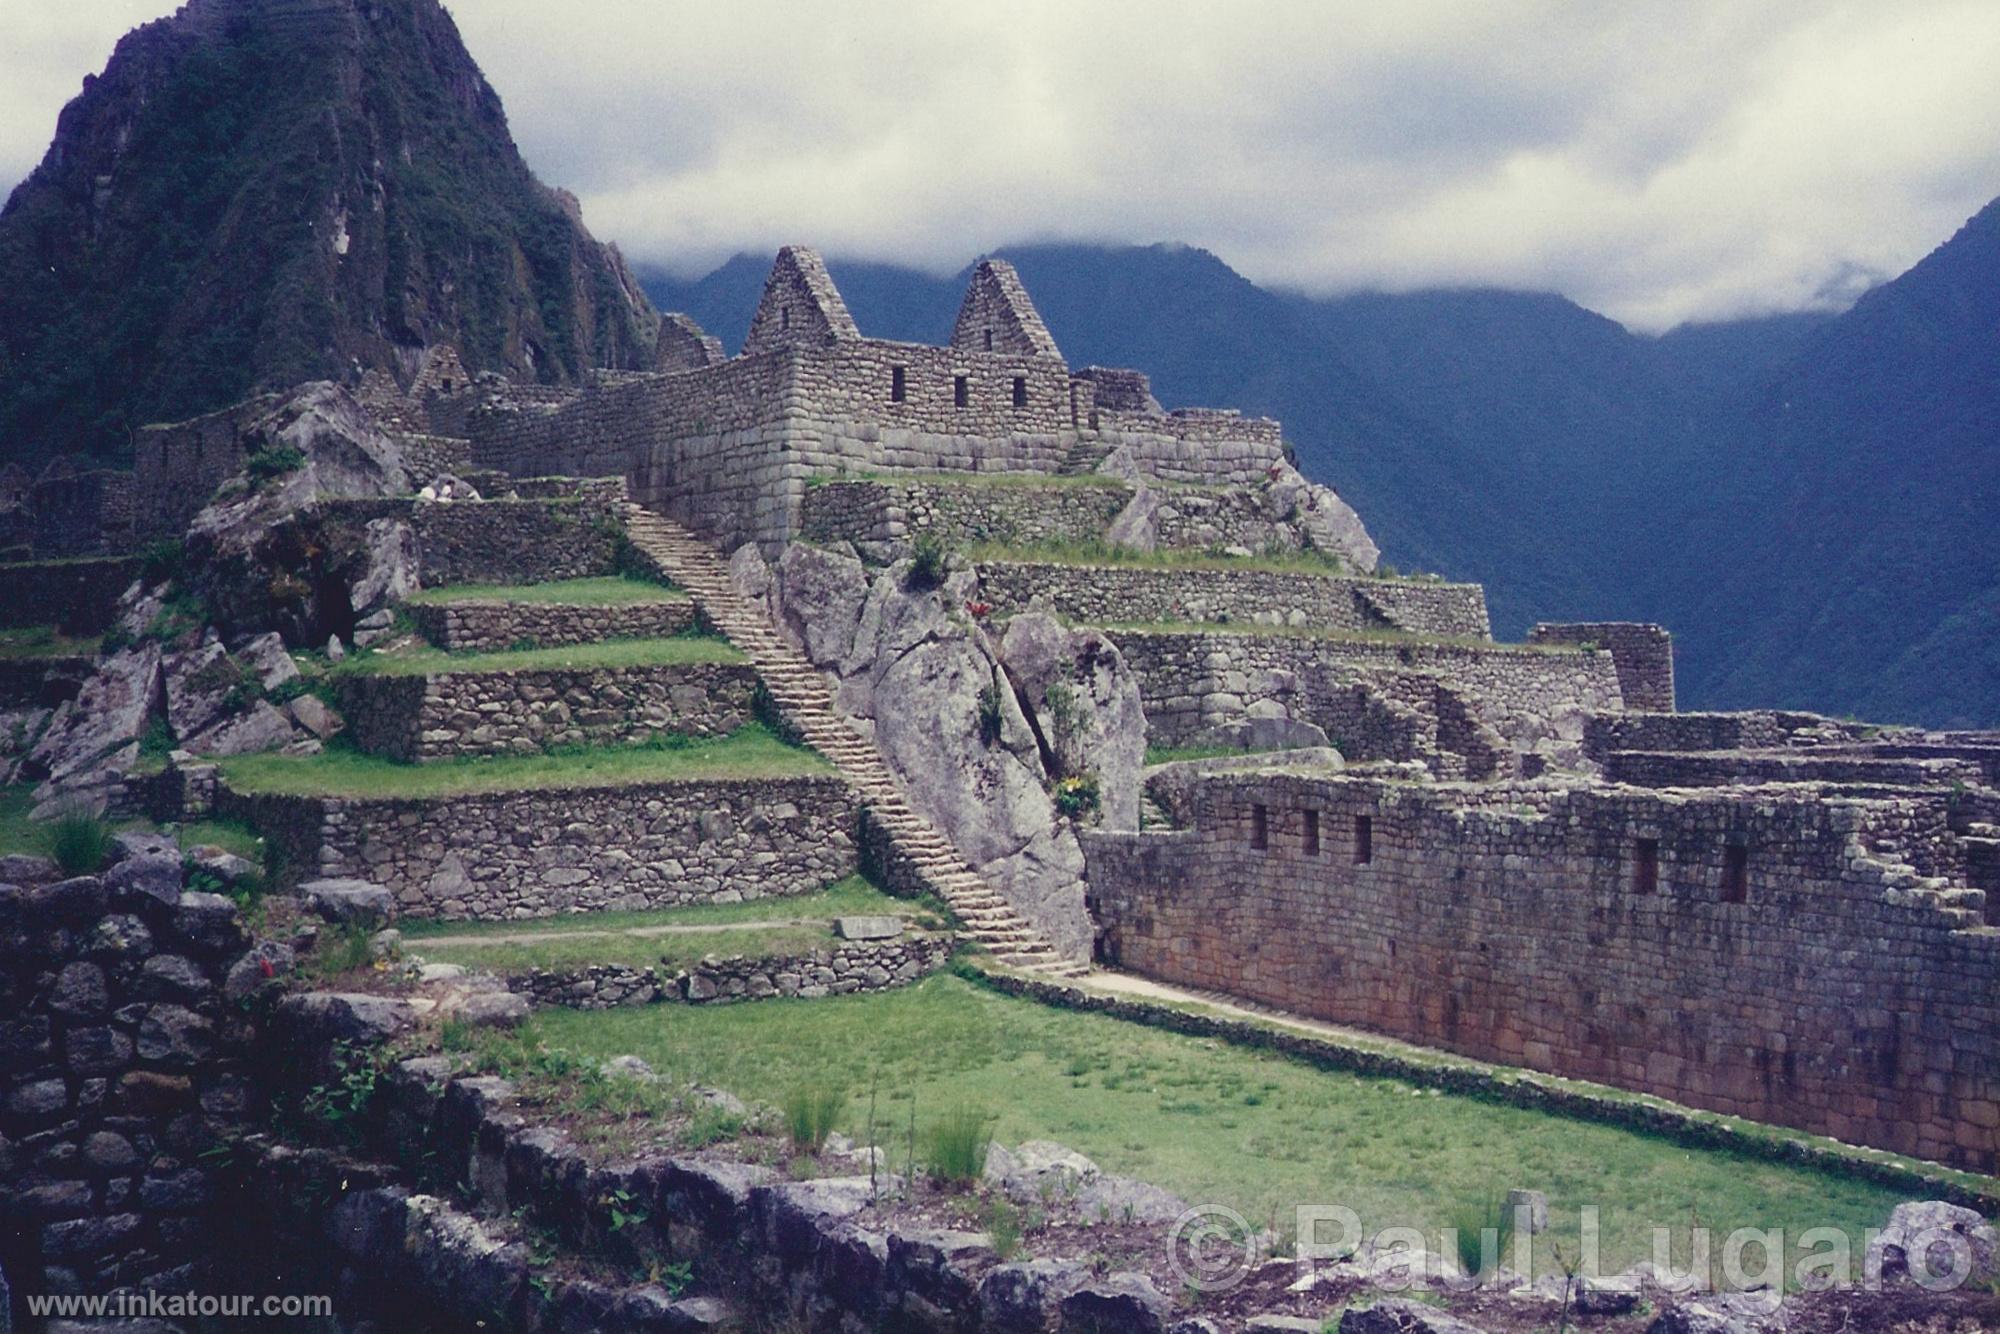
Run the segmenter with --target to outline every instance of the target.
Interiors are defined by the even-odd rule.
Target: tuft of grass
[[[1460,1272],[1464,1275],[1486,1277],[1488,1269],[1496,1269],[1506,1263],[1514,1229],[1514,1219],[1505,1206],[1505,1199],[1503,1195],[1462,1205],[1451,1214],[1449,1228],[1452,1234]],[[1490,1233],[1492,1240],[1489,1251],[1487,1240]]]
[[[804,1083],[791,1088],[783,1097],[782,1110],[788,1136],[795,1152],[818,1155],[847,1105],[848,1095],[844,1088],[824,1083]]]
[[[81,809],[73,809],[57,816],[50,828],[50,854],[65,874],[82,875],[96,871],[106,860],[112,845],[113,831],[111,825],[101,817]]]
[[[983,1171],[995,1118],[980,1108],[967,1104],[957,1104],[930,1127],[925,1139],[922,1163],[926,1174],[934,1180],[949,1186],[965,1186],[978,1179]]]
[[[471,584],[449,585],[421,590],[406,600],[412,604],[443,605],[469,602],[604,607],[687,601],[688,595],[683,591],[646,580],[617,575],[520,585]]]
[[[651,782],[811,777],[833,773],[832,767],[816,753],[788,745],[754,722],[727,736],[713,739],[662,738],[659,742],[536,755],[459,758],[411,766],[334,745],[311,757],[269,753],[231,757],[219,761],[230,788],[241,793],[422,799],[475,793],[628,785]]]
[[[747,656],[723,639],[676,635],[668,638],[607,640],[589,644],[554,648],[517,647],[495,652],[451,653],[428,647],[360,655],[335,669],[334,675],[439,675],[527,670],[606,669],[713,664],[735,665],[747,662]]]
[[[949,569],[950,553],[942,538],[932,532],[924,532],[913,540],[911,565],[905,577],[906,587],[914,591],[934,589],[943,583]]]

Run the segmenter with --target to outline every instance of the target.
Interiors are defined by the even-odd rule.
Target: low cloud
[[[1991,76],[2000,12],[1989,0],[1691,0],[1327,3],[1292,0],[1020,0],[1015,6],[742,0],[727,6],[646,0],[459,0],[452,8],[472,50],[506,100],[516,135],[538,173],[581,194],[593,228],[637,259],[693,274],[732,254],[802,239],[839,254],[950,270],[981,251],[1024,240],[1184,241],[1211,249],[1258,282],[1313,291],[1479,284],[1554,289],[1638,327],[1845,302],[1859,274],[1900,273],[2000,190],[2000,85]],[[128,23],[165,11],[162,3],[74,0],[45,14],[0,13],[0,170],[23,174],[45,145],[56,107]]]

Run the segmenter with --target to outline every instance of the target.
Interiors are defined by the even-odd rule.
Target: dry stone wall
[[[138,576],[139,563],[129,556],[91,559],[38,561],[0,564],[0,582],[9,592],[0,601],[0,628],[55,624],[69,634],[94,634],[110,626],[118,599]]]
[[[1352,631],[1395,630],[1440,637],[1488,638],[1489,622],[1480,586],[1359,580],[1317,574],[1248,569],[1187,569],[1018,562],[981,562],[979,566],[981,596],[1001,612],[1021,611],[1040,598],[1058,615],[1085,623],[1181,622],[1200,623],[1263,622]]]
[[[901,551],[919,534],[931,535],[953,546],[987,542],[1021,545],[1098,542],[1131,497],[1130,489],[1120,486],[1035,487],[1019,485],[907,481],[835,481],[813,485],[806,493],[801,512],[801,535],[808,540],[825,543],[852,541],[865,550]]]
[[[907,934],[894,940],[849,942],[797,954],[706,958],[688,969],[640,968],[618,965],[564,971],[538,970],[508,979],[510,989],[528,996],[536,1005],[595,1010],[662,1002],[704,1004],[781,996],[808,998],[886,990],[907,985],[945,966],[953,946],[949,935]]]
[[[616,606],[586,606],[540,603],[512,603],[482,600],[412,604],[407,608],[426,641],[449,652],[492,652],[528,645],[544,648],[575,646],[626,638],[670,638],[694,629],[699,615],[693,600],[677,599]]]
[[[354,742],[366,751],[409,763],[476,755],[529,754],[558,747],[624,744],[666,733],[708,737],[730,734],[750,719],[757,675],[748,665],[689,664],[652,667],[449,672],[427,676],[357,675],[340,680],[340,707]]]
[[[1671,635],[1660,625],[1625,622],[1593,622],[1589,623],[1539,623],[1530,631],[1529,642],[1544,644],[1594,645],[1609,651],[1617,667],[1626,709],[1671,713],[1676,708]]]
[[[431,799],[319,798],[218,793],[218,814],[250,820],[278,847],[290,881],[357,877],[391,888],[401,914],[419,918],[507,920],[587,911],[643,909],[792,895],[815,891],[856,871],[857,806],[844,781],[832,777],[644,783],[612,787],[478,794]]]
[[[1286,717],[1310,723],[1332,716],[1331,736],[1351,706],[1331,703],[1362,679],[1421,710],[1427,702],[1434,711],[1441,687],[1463,701],[1507,744],[1522,752],[1580,741],[1586,713],[1619,707],[1616,671],[1607,653],[1557,652],[1511,646],[1469,646],[1247,633],[1112,630],[1108,633],[1140,680],[1151,745],[1191,745],[1215,727],[1247,717]]]
[[[1883,848],[1942,837],[1942,800],[1850,801],[1787,789],[1699,797],[1547,788],[1420,788],[1352,777],[1267,774],[1219,776],[1200,785],[1194,829],[1165,834],[1084,836],[1105,957],[1150,977],[1230,994],[1486,1059],[1544,1069],[1991,1173],[2000,1118],[2000,935],[1978,930],[1977,891],[1941,889]]]
[[[93,1294],[145,1287],[187,1290],[209,1243],[212,1184],[203,1154],[217,1143],[218,1124],[243,1115],[249,1095],[242,1062],[242,1000],[254,987],[230,972],[246,947],[234,903],[213,894],[182,894],[179,852],[170,845],[140,871],[130,859],[103,875],[55,881],[52,872],[25,885],[0,884],[0,1219],[0,1268],[22,1293]]]
[[[330,520],[361,534],[372,519],[401,519],[411,524],[421,557],[420,581],[427,587],[465,583],[535,583],[607,575],[617,571],[619,506],[625,493],[619,479],[595,478],[542,488],[558,493],[527,498],[430,503],[411,500],[329,501],[320,510]]]
[[[1980,763],[1967,759],[1928,757],[1886,758],[1863,753],[1767,752],[1664,752],[1616,751],[1603,760],[1606,781],[1653,787],[1711,787],[1776,783],[1818,783],[1859,784],[1886,787],[1941,787],[1981,785],[1986,779]]]

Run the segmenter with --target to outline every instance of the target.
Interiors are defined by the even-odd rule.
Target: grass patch
[[[832,774],[834,768],[816,753],[786,745],[765,728],[753,722],[724,738],[696,740],[673,736],[659,742],[528,756],[465,757],[410,766],[334,745],[315,756],[289,756],[271,753],[230,757],[219,761],[225,778],[236,791],[246,793],[422,799],[476,793],[623,785],[662,781],[795,778]]]
[[[414,943],[434,936],[496,936],[523,932],[610,931],[669,926],[712,926],[754,921],[788,919],[824,922],[841,915],[904,914],[911,906],[909,901],[890,897],[859,876],[850,876],[816,893],[802,896],[761,898],[735,903],[707,903],[660,910],[579,913],[555,917],[505,921],[462,922],[405,920],[396,923],[406,939]]]
[[[49,822],[50,854],[65,873],[73,876],[93,873],[103,865],[112,848],[113,828],[103,817],[81,810],[61,813]]]
[[[1290,748],[1265,746],[1249,748],[1226,746],[1200,746],[1178,747],[1148,746],[1142,763],[1148,767],[1170,763],[1227,758],[1253,758],[1260,755],[1279,754]]]
[[[749,659],[724,639],[678,635],[670,638],[610,640],[575,646],[544,649],[518,649],[476,653],[449,653],[434,648],[414,646],[404,651],[365,654],[336,669],[334,674],[407,676],[557,669],[605,669],[706,664],[740,665]]]
[[[229,853],[243,858],[261,867],[263,863],[265,847],[263,839],[249,825],[235,821],[208,820],[182,824],[178,831],[178,841],[184,850],[205,846],[216,846]]]
[[[530,1021],[531,1036],[588,1063],[631,1051],[665,1071],[773,1102],[801,1083],[855,1088],[879,1078],[878,1126],[901,1127],[914,1107],[920,1125],[959,1105],[994,1109],[993,1137],[1008,1145],[1039,1136],[1072,1145],[1109,1169],[1153,1181],[1193,1201],[1224,1203],[1288,1236],[1299,1204],[1341,1204],[1356,1209],[1370,1230],[1405,1223],[1438,1234],[1495,1185],[1545,1189],[1552,1202],[1552,1230],[1536,1239],[1537,1266],[1549,1270],[1554,1242],[1577,1254],[1580,1205],[1599,1207],[1604,1261],[1615,1268],[1649,1255],[1654,1224],[1674,1228],[1677,1259],[1684,1261],[1692,1219],[1722,1234],[1738,1226],[1784,1228],[1791,1239],[1813,1225],[1841,1226],[1860,1254],[1862,1228],[1879,1225],[1900,1197],[1894,1190],[1801,1167],[1682,1146],[1624,1129],[1419,1089],[1403,1081],[1320,1071],[1275,1055],[1033,1004],[941,975],[893,992],[809,1001],[777,1000],[676,1011],[670,1025],[645,1011],[543,1012]],[[839,1128],[866,1133],[851,1108]]]
[[[595,607],[610,607],[688,601],[686,592],[652,582],[620,576],[605,576],[523,585],[466,584],[423,589],[406,600],[411,603],[425,605],[478,602]]]
[[[55,627],[43,625],[0,630],[0,660],[82,656],[95,657],[102,643],[102,635],[77,638],[66,636]]]
[[[1274,551],[1236,557],[1205,549],[1160,549],[1152,552],[1096,541],[1073,541],[1022,545],[985,543],[968,546],[963,554],[975,564],[1023,563],[1028,564],[1080,565],[1166,570],[1258,571],[1332,577],[1367,577],[1356,574],[1336,555],[1312,550]]]
[[[808,480],[808,487],[847,482],[872,482],[893,485],[926,485],[969,486],[1035,490],[1130,489],[1130,484],[1121,479],[1103,474],[1059,474],[1034,472],[880,471],[857,471],[816,475]],[[1162,484],[1150,483],[1157,488]]]
[[[545,940],[470,944],[426,944],[418,951],[427,959],[503,974],[616,965],[634,968],[664,967],[670,970],[691,966],[707,956],[756,958],[800,954],[836,944],[830,925],[802,924],[781,927],[729,929],[679,935],[637,936],[628,934],[597,936],[566,932]],[[532,931],[534,923],[515,923],[517,930]]]
[[[785,1093],[782,1106],[787,1133],[795,1152],[818,1155],[846,1109],[848,1098],[846,1090],[832,1085],[808,1085],[796,1086]]]
[[[1471,637],[1430,635],[1394,630],[1354,630],[1316,626],[1261,625],[1251,622],[1202,622],[1178,621],[1119,622],[1094,622],[1092,627],[1111,633],[1251,636],[1318,640],[1403,647],[1439,647],[1491,652],[1574,655],[1587,651],[1580,645],[1552,644],[1508,644]]]

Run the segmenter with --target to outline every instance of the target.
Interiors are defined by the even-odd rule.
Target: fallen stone
[[[355,879],[330,878],[311,881],[300,885],[299,892],[310,908],[325,920],[338,925],[374,926],[386,921],[394,912],[393,894],[386,887]]]
[[[342,731],[345,725],[341,715],[317,697],[309,694],[299,696],[291,701],[287,707],[294,721],[317,738],[323,741]]]
[[[1546,1230],[1549,1224],[1549,1205],[1547,1196],[1543,1191],[1520,1189],[1513,1189],[1508,1192],[1504,1205],[1506,1217],[1516,1225],[1516,1230],[1530,1234],[1538,1234]]]
[[[225,720],[203,733],[185,741],[185,748],[196,755],[221,757],[257,753],[280,748],[294,739],[294,727],[288,715],[265,700],[258,700],[245,712]]]
[[[904,922],[902,918],[890,915],[870,916],[844,916],[836,918],[834,924],[836,933],[840,938],[850,940],[868,940],[891,939],[901,935],[904,929]]]
[[[475,1027],[496,1028],[513,1028],[529,1018],[531,1007],[525,997],[512,992],[501,990],[475,991],[463,999],[456,1012],[463,1021]]]
[[[394,998],[355,993],[310,992],[287,996],[279,1002],[277,1012],[281,1019],[328,1042],[378,1043],[405,1031],[416,1024],[416,1011],[408,1002]]]
[[[1647,1334],[1780,1334],[1789,1324],[1781,1294],[1769,1291],[1748,1293],[1713,1293],[1685,1298],[1664,1312],[1648,1326]]]
[[[159,692],[161,653],[159,644],[148,641],[106,657],[72,703],[59,710],[40,741],[27,757],[23,767],[30,775],[44,775],[51,783],[62,785],[106,764],[106,758],[138,742]]]
[[[407,521],[395,518],[382,518],[369,521],[365,530],[365,568],[350,590],[349,603],[359,617],[405,600],[419,588],[420,555],[414,531]]]
[[[1341,1317],[1338,1334],[1482,1334],[1476,1327],[1435,1307],[1401,1299],[1384,1299],[1364,1308],[1350,1307]]]
[[[9,854],[0,858],[0,884],[11,884],[19,886],[31,886],[55,881],[62,873],[54,861],[45,857],[26,854]]]
[[[188,851],[185,859],[192,869],[204,872],[226,886],[238,887],[261,879],[261,869],[248,860],[213,845],[203,845]]]
[[[1962,1255],[1969,1264],[1968,1281],[1975,1283],[1987,1282],[2000,1275],[2000,1233],[1977,1212],[1941,1201],[1909,1201],[1895,1206],[1885,1227],[1869,1240],[1864,1273],[1878,1274],[1884,1283],[1913,1281],[1913,1269],[1920,1267],[1939,1277],[1951,1272]]]
[[[169,905],[178,904],[183,890],[183,862],[177,851],[173,856],[141,856],[128,858],[117,863],[103,876],[107,889],[118,895],[141,894]]]
[[[1145,1275],[1133,1273],[1116,1273],[1072,1292],[1059,1303],[1063,1331],[1090,1331],[1094,1334],[1163,1334],[1170,1312],[1170,1303]]]
[[[272,691],[299,677],[301,673],[295,661],[285,647],[282,637],[274,631],[251,638],[239,646],[234,653],[235,658],[255,674],[264,691]]]

